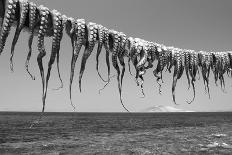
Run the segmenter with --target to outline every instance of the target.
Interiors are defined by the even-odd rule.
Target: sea
[[[165,155],[172,154],[182,155],[195,154],[228,154],[232,154],[232,112],[218,112],[200,113],[196,112],[180,113],[44,113],[41,118],[41,113],[33,112],[0,112],[0,155],[11,154],[57,155],[62,155],[71,154],[80,155],[84,154],[115,155],[119,154],[130,155],[134,154],[139,155],[161,154]]]

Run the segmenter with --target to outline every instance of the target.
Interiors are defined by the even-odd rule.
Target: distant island
[[[180,109],[178,109],[170,106],[166,106],[158,105],[160,106],[155,106],[147,108],[141,111],[142,112],[195,112],[193,111],[186,110]]]

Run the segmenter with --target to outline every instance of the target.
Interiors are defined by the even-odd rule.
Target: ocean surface
[[[232,113],[223,112],[221,113],[45,113],[40,122],[37,121],[41,113],[21,112],[0,112],[0,155],[9,154],[72,154],[143,154],[211,154],[232,154]]]

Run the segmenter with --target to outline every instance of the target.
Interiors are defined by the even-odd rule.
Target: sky
[[[53,9],[59,10],[63,14],[76,18],[83,18],[88,22],[94,22],[102,25],[108,28],[124,32],[127,36],[136,37],[170,46],[188,49],[212,51],[223,51],[232,50],[231,44],[232,38],[232,0],[226,0],[138,0],[64,0],[45,0],[33,1],[38,5],[42,4],[52,10]],[[221,91],[220,87],[216,87],[214,83],[212,73],[210,76],[210,86],[211,100],[205,92],[202,78],[196,82],[196,100],[191,104],[187,104],[185,100],[191,100],[194,91],[188,89],[187,81],[185,75],[178,81],[176,89],[176,100],[179,105],[175,105],[172,100],[171,88],[172,80],[172,74],[168,73],[164,73],[164,82],[162,85],[162,94],[158,94],[158,86],[155,78],[152,74],[153,69],[148,71],[145,76],[144,90],[146,95],[143,99],[140,88],[136,86],[134,79],[128,72],[127,66],[123,87],[123,100],[126,107],[132,112],[139,112],[150,107],[162,105],[192,111],[232,111],[232,80],[226,77],[226,93]],[[28,50],[27,44],[29,33],[22,33],[16,46],[14,60],[15,67],[13,74],[10,70],[9,60],[10,56],[10,49],[15,28],[13,28],[7,41],[5,49],[0,58],[0,69],[1,73],[0,82],[0,111],[41,111],[42,107],[42,86],[39,71],[36,60],[38,54],[37,45],[37,37],[34,41],[30,70],[36,77],[35,81],[31,80],[29,76],[26,72],[24,66]],[[82,50],[76,66],[73,88],[73,102],[76,107],[76,112],[125,112],[120,103],[116,78],[113,78],[110,84],[99,95],[98,91],[104,84],[98,76],[95,67],[96,63],[95,59],[96,49],[88,60],[82,82],[82,93],[79,92],[78,80]],[[64,88],[57,91],[51,90],[58,87],[59,83],[56,66],[53,67],[50,81],[46,107],[45,111],[60,112],[72,112],[73,108],[70,104],[68,91],[70,70],[71,56],[72,52],[70,38],[65,34],[61,44],[60,59],[61,73],[64,83]],[[47,69],[47,64],[51,49],[51,38],[46,38],[46,45],[47,54],[44,60],[44,65]],[[100,69],[105,79],[107,74],[104,51],[101,55]],[[117,74],[112,66],[112,75]]]

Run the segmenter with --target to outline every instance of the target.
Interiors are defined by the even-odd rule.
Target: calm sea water
[[[0,112],[0,154],[232,154],[232,113],[45,113],[42,121],[30,128],[33,121],[39,119],[40,113],[4,112]]]

